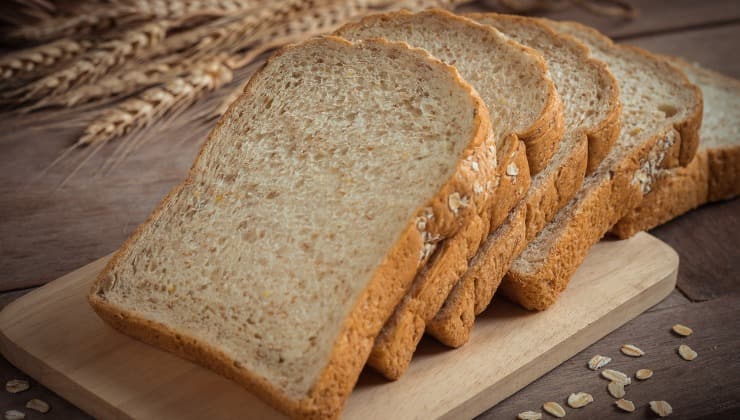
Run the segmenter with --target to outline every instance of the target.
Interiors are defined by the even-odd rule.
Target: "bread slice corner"
[[[652,187],[638,206],[620,220],[610,231],[620,238],[627,238],[641,231],[651,229],[706,203],[729,199],[740,195],[740,81],[728,77],[678,58],[666,58],[682,70],[692,83],[696,84],[703,91],[703,120],[700,132],[701,138],[698,152],[692,161],[684,168],[660,170]]]

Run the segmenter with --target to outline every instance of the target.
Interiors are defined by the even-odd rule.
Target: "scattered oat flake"
[[[538,412],[530,411],[526,411],[518,414],[517,418],[521,420],[538,420],[542,419],[542,414]]]
[[[50,409],[50,407],[48,403],[42,400],[34,398],[28,401],[25,406],[30,409],[43,413],[47,413]]]
[[[664,401],[650,401],[649,406],[653,412],[661,417],[666,417],[672,413],[672,408],[668,402]]]
[[[615,398],[620,398],[624,397],[626,393],[624,388],[624,384],[620,382],[617,382],[613,381],[608,384],[607,388],[609,393]]]
[[[18,379],[13,379],[6,382],[6,391],[12,393],[17,393],[22,392],[28,390],[30,386],[28,380]]]
[[[578,393],[572,393],[568,398],[568,405],[574,408],[580,408],[585,406],[589,404],[594,401],[592,395],[584,392],[580,392]]]
[[[596,355],[592,358],[591,358],[588,364],[589,369],[593,370],[597,370],[608,364],[612,360],[610,357],[598,355]]]
[[[631,344],[626,344],[621,347],[621,352],[626,355],[632,357],[639,357],[644,355],[645,354],[642,350],[635,346]]]
[[[641,369],[636,372],[635,377],[639,380],[644,380],[648,379],[653,376],[653,371],[649,369]]]
[[[633,402],[629,400],[621,399],[615,401],[615,403],[618,407],[624,411],[628,412],[632,412],[635,410],[635,406]]]
[[[679,335],[680,335],[685,337],[690,335],[694,332],[693,331],[692,329],[684,325],[680,324],[676,324],[672,327],[672,331]]]
[[[630,377],[623,373],[615,370],[610,369],[606,369],[602,372],[601,376],[614,382],[619,382],[625,385],[630,385],[631,381]]]
[[[688,346],[688,345],[683,344],[679,346],[678,351],[680,355],[684,360],[691,361],[695,359],[698,355],[695,351]]]
[[[22,412],[17,410],[9,410],[4,412],[4,419],[7,420],[18,420],[25,419],[25,413]]]
[[[559,404],[555,402],[547,402],[543,405],[543,409],[548,413],[558,418],[565,417],[566,413],[564,408]]]

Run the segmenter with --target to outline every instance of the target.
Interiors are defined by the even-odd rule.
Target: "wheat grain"
[[[0,59],[0,80],[4,81],[14,81],[19,78],[28,79],[42,75],[42,71],[78,56],[85,52],[92,44],[87,41],[82,41],[78,42],[70,39],[62,39],[58,41],[36,47],[23,50],[16,53]]]
[[[146,24],[124,33],[121,38],[106,41],[84,55],[70,66],[49,75],[30,84],[12,95],[19,96],[19,102],[34,102],[43,98],[60,95],[83,83],[97,80],[111,70],[130,60],[136,58],[152,46],[158,44],[164,38],[167,28],[167,24],[163,22]]]
[[[213,90],[230,81],[232,77],[232,70],[224,64],[225,59],[220,56],[199,65],[188,75],[174,79],[163,86],[146,90],[139,95],[125,101],[115,108],[108,111],[100,118],[92,122],[85,130],[84,135],[77,141],[76,146],[86,146],[101,143],[106,143],[115,138],[150,125],[154,120],[191,104],[206,92]]]

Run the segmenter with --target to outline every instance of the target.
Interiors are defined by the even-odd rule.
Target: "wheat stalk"
[[[223,16],[237,12],[261,6],[269,2],[264,0],[160,0],[156,1],[146,0],[139,0],[133,3],[138,13],[161,19],[174,19],[189,18],[198,15]]]
[[[20,26],[8,32],[3,37],[6,42],[13,43],[38,43],[60,38],[74,38],[94,32],[100,32],[118,26],[123,26],[137,20],[135,10],[129,6],[115,7],[106,6],[100,8],[94,13],[82,13],[77,15],[56,17],[33,24]]]
[[[69,39],[62,39],[55,42],[24,50],[0,59],[0,80],[4,82],[37,77],[45,70],[78,56],[86,51],[92,44],[87,41],[76,41]]]
[[[18,91],[11,93],[12,97],[18,98],[20,102],[34,102],[47,97],[60,95],[83,83],[95,81],[111,70],[147,51],[151,46],[161,42],[165,35],[167,28],[167,23],[149,23],[127,32],[121,38],[104,42],[84,55],[70,66],[42,78],[24,87]]]
[[[76,147],[86,146],[109,142],[115,138],[128,133],[148,126],[156,119],[176,111],[191,104],[205,93],[216,89],[231,80],[233,76],[231,70],[225,63],[224,57],[217,57],[199,64],[187,75],[173,79],[161,87],[150,88],[133,98],[128,99],[116,107],[104,113],[101,118],[94,121],[85,129],[84,133],[75,144]]]
[[[264,5],[266,0],[132,0],[126,2],[118,2],[113,5],[107,4],[95,4],[90,7],[83,6],[74,16],[61,16],[43,20],[35,24],[20,26],[9,32],[4,36],[5,42],[38,43],[65,37],[78,37],[95,32],[99,32],[136,23],[154,20],[184,21],[200,16],[223,16]]]

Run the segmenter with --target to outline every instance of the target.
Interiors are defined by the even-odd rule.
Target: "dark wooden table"
[[[79,136],[82,126],[98,109],[36,113],[25,116],[0,114],[0,307],[39,286],[115,250],[136,226],[141,223],[164,194],[183,177],[212,122],[197,116],[215,107],[228,90],[220,90],[177,119],[162,123],[145,133],[149,141],[113,171],[101,175],[98,170],[117,146],[112,145],[88,161],[62,188],[58,186],[87,152],[81,151],[37,180],[35,176]],[[667,399],[675,409],[672,418],[740,418],[740,208],[740,199],[698,209],[651,232],[677,249],[681,259],[678,287],[667,299],[480,416],[487,419],[514,418],[519,411],[539,410],[545,401],[559,401],[564,407],[568,393],[582,391],[593,394],[596,402],[581,410],[568,410],[568,418],[619,418],[629,416],[614,409],[604,381],[584,366],[593,354],[614,356],[613,367],[631,373],[640,367],[655,370],[654,378],[629,386],[628,395],[639,408],[630,418],[652,418],[645,404],[652,399]],[[662,53],[679,55],[736,78],[740,78],[740,1],[648,0],[628,2],[637,5],[641,16],[631,21],[592,15],[577,8],[546,14],[551,18],[576,20],[593,25],[619,41]],[[84,413],[34,381],[29,391],[14,395],[0,391],[0,411],[22,408],[28,399],[38,396],[51,404],[53,410],[42,418],[88,418]],[[678,340],[668,332],[674,323],[690,325],[695,332],[687,341],[700,355],[695,361],[685,362],[675,354]],[[629,359],[618,352],[623,343],[634,343],[647,352],[640,360]],[[27,377],[0,357],[0,381]],[[29,418],[43,417],[26,409]],[[240,73],[242,81],[250,70]]]

